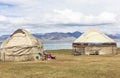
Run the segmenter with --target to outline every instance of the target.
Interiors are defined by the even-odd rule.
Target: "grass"
[[[72,56],[71,54],[71,50],[50,50],[47,52],[54,54],[52,55],[56,56],[56,60],[37,61],[19,62],[0,62],[0,77],[3,78],[119,78],[120,76],[120,49],[118,49],[118,55],[108,55],[94,56],[96,55],[90,56],[85,55],[77,56]]]

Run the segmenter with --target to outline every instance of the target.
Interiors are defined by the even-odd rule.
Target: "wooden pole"
[[[5,62],[5,51],[3,54],[3,62]]]

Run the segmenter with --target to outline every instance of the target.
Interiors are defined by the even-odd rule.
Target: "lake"
[[[49,50],[64,49],[72,49],[72,42],[43,42],[44,49]],[[117,47],[120,47],[120,42],[117,42]],[[1,44],[1,43],[0,42],[0,44]]]
[[[72,49],[72,42],[45,42],[43,43],[44,49],[49,50],[62,49]]]

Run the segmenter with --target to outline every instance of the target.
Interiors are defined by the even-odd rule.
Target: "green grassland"
[[[89,56],[87,55],[75,56],[71,55],[71,50],[49,50],[48,52],[55,56],[56,56],[56,60],[37,61],[19,62],[0,62],[0,78],[120,78],[120,53],[119,55],[120,49],[118,49],[118,55],[99,55],[101,56],[93,55]]]

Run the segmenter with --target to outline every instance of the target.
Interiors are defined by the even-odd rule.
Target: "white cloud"
[[[4,15],[0,15],[0,22],[2,22],[7,21],[7,17],[3,16]]]
[[[77,31],[84,31],[86,28],[95,26],[96,27],[100,28],[102,30],[107,33],[119,33],[120,27],[120,23],[119,19],[120,11],[118,7],[120,7],[119,2],[120,4],[120,1],[118,0],[90,0],[92,1],[86,0],[57,0],[55,1],[49,0],[10,0],[0,0],[0,3],[5,3],[13,5],[12,7],[10,6],[4,6],[0,5],[0,30],[1,28],[0,34],[10,33],[17,29],[18,28],[24,28],[33,33],[40,33],[56,31],[60,32]],[[74,24],[74,26],[69,26],[69,24]],[[68,24],[67,26],[63,24]],[[56,25],[59,24],[61,25]],[[62,24],[62,29],[61,27]]]
[[[86,15],[80,12],[73,12],[72,10],[66,9],[64,10],[53,10],[53,12],[44,14],[43,17],[39,18],[39,15],[38,18],[34,17],[9,17],[1,15],[0,16],[0,21],[1,21],[13,24],[56,24],[63,23],[61,24],[67,23],[71,23],[86,24],[93,24],[108,23],[113,23],[117,22],[117,15],[112,13],[104,12],[98,15],[99,16],[90,15]]]
[[[108,22],[113,23],[117,21],[117,19],[116,21],[117,15],[113,13],[104,12],[102,13],[98,16],[99,21],[104,22]]]
[[[71,23],[86,24],[93,24],[108,23],[114,23],[118,20],[116,20],[117,15],[113,13],[105,12],[102,13],[97,16],[91,15],[86,15],[80,12],[77,12],[67,9],[63,10],[55,10],[51,13],[45,15],[45,22],[48,23]]]

